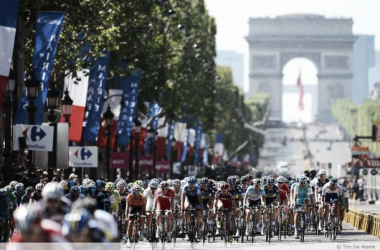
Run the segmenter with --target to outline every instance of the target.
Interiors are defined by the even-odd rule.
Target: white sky
[[[380,0],[205,0],[207,8],[211,16],[215,17],[218,32],[216,38],[218,50],[231,50],[244,53],[245,59],[245,77],[245,91],[248,91],[248,45],[244,37],[248,35],[249,26],[248,26],[249,17],[274,17],[285,14],[304,13],[317,14],[338,18],[342,17],[347,18],[353,18],[354,23],[353,28],[354,34],[361,34],[374,35],[380,38]],[[302,65],[302,71],[304,71],[302,77],[306,82],[313,70],[301,62],[295,63],[293,68],[289,69],[290,73],[287,84],[296,83],[300,65]],[[380,50],[380,39],[375,39],[376,50]],[[305,99],[305,113],[308,104]],[[310,115],[305,116],[310,117]]]

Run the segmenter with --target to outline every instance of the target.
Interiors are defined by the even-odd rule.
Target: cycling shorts
[[[257,199],[259,200],[249,200],[249,206],[248,204],[249,208],[257,207],[261,206],[261,199]]]
[[[269,205],[273,203],[276,199],[276,197],[270,198],[267,197],[266,200],[266,205]]]
[[[140,207],[132,207],[131,211],[130,209],[130,214],[134,214],[139,213],[141,214],[142,210],[142,206]]]

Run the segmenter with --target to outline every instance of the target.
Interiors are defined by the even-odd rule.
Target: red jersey
[[[288,198],[290,194],[290,191],[288,186],[283,184],[281,188],[279,188],[279,194],[280,200],[281,202]]]
[[[170,189],[167,189],[167,192],[164,194],[162,190],[163,189],[158,189],[155,193],[155,197],[157,200],[158,211],[159,210],[169,210],[171,209],[171,205],[170,202],[173,197],[174,199],[174,191]]]
[[[232,200],[234,200],[234,196],[229,192],[226,193],[228,194],[223,194],[221,190],[219,190],[215,195],[215,199],[218,200],[220,200],[222,203],[224,208],[227,209],[231,209],[232,207]]]

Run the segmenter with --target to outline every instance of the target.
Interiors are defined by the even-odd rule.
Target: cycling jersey
[[[312,195],[312,190],[309,184],[306,183],[306,184],[303,188],[300,183],[297,183],[297,184],[294,189],[294,195],[297,195],[296,205],[299,206],[303,205],[305,199],[309,199],[309,196]]]
[[[180,187],[177,193],[174,186],[173,188],[170,188],[173,190],[174,194],[174,208],[176,208],[180,206],[181,206],[182,190]]]
[[[290,196],[290,191],[288,186],[283,184],[281,188],[279,188],[279,195],[280,201],[281,203],[285,201],[287,199],[288,199],[289,194]]]
[[[183,189],[183,195],[187,196],[186,197],[188,202],[192,205],[199,205],[198,196],[199,195],[201,195],[201,190],[200,192],[199,187],[195,186],[194,187],[192,191],[189,190],[189,186],[187,184]]]
[[[209,187],[205,189],[200,188],[202,189],[200,189],[201,193],[201,196],[202,200],[207,200],[207,201],[211,199],[212,198],[214,198],[215,194],[213,190]]]
[[[151,211],[152,211],[154,203],[154,199],[155,197],[153,193],[152,194],[152,190],[149,186],[147,189],[146,188],[143,194],[146,198],[146,211],[150,212]],[[158,190],[154,191],[157,192],[157,191]]]
[[[15,196],[17,200],[17,205],[20,205],[22,196],[25,194],[24,191],[18,192],[16,189],[13,193],[14,197]]]
[[[173,190],[169,189],[167,189],[165,193],[163,191],[160,187],[155,193],[155,197],[157,200],[157,206],[158,210],[169,210],[171,209],[171,205],[170,202],[173,197],[174,199],[174,194]]]
[[[9,220],[10,219],[9,204],[13,202],[9,199],[11,198],[6,197],[4,200],[7,202],[0,202],[0,217],[1,217],[6,220]]]
[[[110,195],[111,211],[113,212],[117,212],[119,208],[119,203],[121,202],[121,198],[119,192],[116,190],[114,190],[112,195],[111,193]]]
[[[144,196],[141,194],[140,194],[137,196],[136,196],[132,193],[127,196],[127,204],[132,207],[135,208],[144,206],[146,204],[146,200]]]
[[[273,187],[270,191],[269,186],[267,183],[263,188],[265,192],[265,196],[268,198],[276,198],[279,193],[278,187],[274,185],[271,187]]]
[[[230,186],[229,193],[231,193],[233,195],[233,199],[239,199],[242,195],[242,191],[240,186],[235,185],[233,189]]]
[[[245,184],[246,188],[245,186],[244,188],[242,184],[240,187],[242,194],[245,194],[247,190],[249,187],[248,183],[246,186]]]
[[[248,197],[249,202],[250,201],[254,201],[261,200],[261,197],[264,196],[265,196],[265,192],[263,188],[259,188],[258,190],[255,190],[255,186],[251,186],[247,189],[246,194]]]
[[[348,198],[348,195],[347,188],[340,185],[339,185],[342,189],[342,195],[340,196],[340,200],[341,206],[347,206],[346,202],[346,198]]]
[[[126,199],[129,194],[130,193],[126,190],[125,189],[123,193],[120,193],[119,189],[118,191],[120,195],[121,206],[121,210],[124,211],[126,210]]]
[[[322,190],[322,194],[324,197],[324,202],[327,203],[336,199],[339,199],[343,192],[342,187],[338,185],[336,185],[336,187],[333,191],[331,188],[331,183],[329,182],[324,186]]]
[[[218,201],[221,201],[223,205],[223,208],[227,209],[231,209],[232,207],[232,200],[234,200],[233,195],[229,192],[228,192],[225,194],[224,195],[220,189],[215,195],[215,199]]]
[[[324,186],[324,184],[325,186],[327,182],[328,184],[328,180],[326,178],[326,180],[323,184],[322,182],[319,178],[315,178],[312,182],[311,184],[317,192],[319,197],[317,197],[315,198],[320,198],[322,194],[322,190]]]
[[[22,196],[20,204],[23,205],[29,204],[30,199],[27,194],[26,194]]]

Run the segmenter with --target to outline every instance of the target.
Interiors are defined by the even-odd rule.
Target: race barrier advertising
[[[351,210],[347,213],[345,215],[344,221],[350,224],[356,228],[370,234],[379,238],[380,238],[380,215],[377,214],[364,212],[358,209],[352,208],[349,209]]]
[[[70,147],[69,150],[69,166],[72,167],[94,168],[98,167],[98,147],[94,146],[89,146],[87,147]]]

